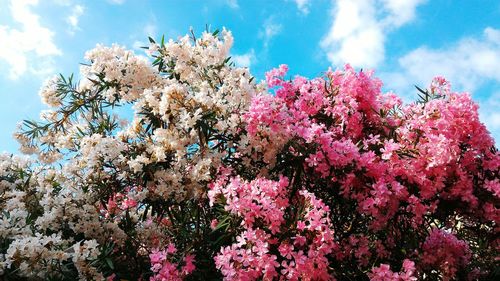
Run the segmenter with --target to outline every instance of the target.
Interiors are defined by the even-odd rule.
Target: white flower
[[[59,80],[60,78],[57,76],[55,76],[51,78],[46,80],[43,85],[39,92],[39,94],[43,103],[49,106],[53,107],[57,107],[61,105],[61,99],[57,91]]]

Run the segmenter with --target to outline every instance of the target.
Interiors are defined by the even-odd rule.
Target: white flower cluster
[[[63,261],[67,260],[71,257],[70,253],[66,250],[68,246],[68,241],[62,239],[60,234],[54,234],[50,236],[45,236],[37,232],[34,236],[27,236],[16,239],[10,244],[5,255],[5,260],[1,263],[4,268],[10,268],[14,263],[18,269],[19,267],[19,275],[30,278],[37,277],[41,278],[46,277],[48,273],[49,273],[58,269],[53,267],[60,266]]]
[[[71,259],[77,269],[81,280],[104,280],[100,272],[89,264],[99,255],[98,241],[104,244],[111,238],[117,243],[122,243],[126,236],[116,223],[103,222],[95,207],[95,200],[93,195],[85,192],[65,175],[52,169],[36,166],[34,171],[29,171],[30,159],[2,154],[0,158],[0,206],[2,210],[0,214],[0,239],[2,243],[8,242],[8,246],[5,251],[0,253],[0,276],[9,269],[16,268],[17,275],[29,278],[47,278],[60,273],[64,275],[68,263]],[[68,237],[63,237],[62,233],[69,230],[78,233],[82,233],[89,241],[75,243],[72,236]],[[64,189],[57,190],[56,184],[64,186]]]
[[[159,78],[157,74],[145,57],[137,56],[132,52],[115,44],[110,47],[99,45],[85,54],[85,59],[90,60],[90,65],[82,65],[80,71],[83,79],[80,85],[80,90],[90,90],[97,81],[109,83],[109,87],[104,94],[110,101],[114,101],[117,95],[122,99],[126,101],[132,101],[138,98],[144,89],[148,87]]]
[[[99,245],[96,240],[87,240],[82,243],[78,242],[79,243],[74,244],[72,248],[74,252],[72,256],[72,260],[79,273],[80,280],[87,280],[91,279],[96,280],[104,280],[104,276],[94,267],[90,266],[88,262],[96,259],[100,253],[98,246]]]
[[[166,234],[157,233],[160,225],[169,225],[169,220],[156,221],[150,207],[154,202],[171,200],[178,202],[199,197],[207,192],[207,183],[214,177],[217,170],[241,142],[238,136],[243,128],[242,112],[247,110],[251,98],[258,90],[247,69],[234,67],[227,59],[233,40],[230,32],[223,30],[219,36],[206,32],[198,39],[186,36],[178,40],[150,46],[149,54],[157,61],[163,61],[153,67],[148,59],[116,45],[110,47],[98,46],[85,55],[89,63],[81,67],[81,82],[74,89],[70,82],[65,94],[62,77],[49,79],[40,92],[42,101],[53,108],[40,115],[47,125],[40,129],[30,124],[30,135],[22,132],[15,135],[21,144],[21,151],[38,155],[39,162],[32,165],[30,161],[7,155],[0,156],[0,233],[0,244],[9,246],[0,250],[0,273],[16,270],[16,274],[29,278],[49,278],[53,272],[65,272],[69,263],[78,271],[74,278],[98,280],[105,278],[93,262],[99,255],[103,245],[109,242],[121,246],[133,236],[139,248],[153,247],[158,239]],[[114,110],[116,105],[131,105],[134,112],[133,119],[128,122],[119,121],[131,116],[127,112]],[[84,237],[83,241],[73,241],[73,237]]]
[[[0,206],[3,211],[0,215],[0,238],[15,237],[19,235],[27,235],[31,232],[30,227],[26,222],[29,212],[25,203],[28,196],[26,190],[18,189],[17,187],[22,185],[29,184],[29,179],[20,178],[17,171],[22,171],[27,169],[30,164],[30,160],[27,158],[16,156],[12,156],[5,154],[0,154]]]
[[[57,107],[61,105],[61,98],[58,94],[57,89],[57,84],[59,83],[59,79],[61,79],[57,76],[55,76],[51,78],[46,80],[39,93],[39,97],[40,96],[43,103],[51,107]]]
[[[105,163],[115,166],[119,166],[123,162],[125,158],[122,153],[127,149],[127,144],[113,137],[105,137],[99,134],[94,134],[92,135],[83,137],[80,142],[80,147],[79,152],[86,157],[79,158],[79,165],[87,168],[98,169],[102,169]]]
[[[133,172],[141,172],[146,165],[170,161],[170,169],[155,172],[153,181],[149,183],[150,190],[162,198],[172,195],[179,200],[192,196],[197,196],[203,193],[204,183],[210,179],[210,168],[220,166],[220,160],[225,156],[211,148],[214,144],[209,140],[216,135],[224,136],[236,134],[242,123],[240,113],[248,108],[250,99],[256,90],[248,70],[243,68],[235,68],[228,65],[226,59],[233,40],[230,32],[222,30],[223,42],[206,31],[194,44],[192,38],[185,36],[177,42],[169,41],[163,47],[153,44],[150,49],[157,50],[156,56],[174,65],[167,71],[178,74],[177,78],[163,78],[160,83],[145,89],[134,105],[136,115],[125,135],[131,139],[140,139],[133,144],[142,153],[129,160],[128,164]],[[141,134],[147,134],[139,124],[150,124],[154,122],[162,124],[149,134],[149,138],[140,138]],[[208,126],[213,130],[206,135],[202,126]]]

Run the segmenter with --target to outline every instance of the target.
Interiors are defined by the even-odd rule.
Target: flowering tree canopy
[[[309,79],[298,76],[288,79],[286,64],[267,72],[265,81],[257,83],[246,68],[237,68],[228,56],[233,40],[229,30],[182,37],[178,41],[150,40],[147,59],[116,45],[110,47],[98,46],[87,53],[78,78],[61,76],[48,80],[39,93],[50,109],[42,112],[40,121],[25,120],[15,137],[19,140],[22,152],[33,156],[0,155],[0,276],[5,280],[316,280],[492,280],[500,276],[498,260],[500,245],[500,155],[491,136],[478,118],[478,107],[467,93],[453,92],[448,81],[439,77],[433,80],[428,90],[418,89],[420,97],[416,103],[404,104],[394,93],[381,93],[382,82],[369,71],[356,71],[348,65],[339,70],[328,70],[320,77]]]

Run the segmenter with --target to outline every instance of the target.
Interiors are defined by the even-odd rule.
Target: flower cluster
[[[93,84],[98,81],[104,83],[109,86],[103,94],[111,102],[118,98],[128,101],[137,100],[145,89],[150,87],[151,84],[155,84],[158,77],[153,68],[145,57],[136,56],[133,52],[125,49],[117,44],[110,47],[99,45],[85,54],[85,59],[89,61],[89,65],[82,65],[80,69],[81,74],[84,78],[79,86],[79,90],[92,90]]]
[[[262,224],[268,226],[272,233],[276,233],[280,231],[280,227],[284,220],[284,213],[289,204],[287,193],[288,180],[282,177],[277,183],[270,180],[259,178],[249,183],[242,182],[240,177],[230,179],[228,185],[222,186],[216,183],[209,192],[209,197],[212,203],[215,201],[215,197],[220,194],[224,197],[226,203],[225,210],[238,216],[242,217],[244,227],[251,227],[257,223],[257,221],[262,221]]]
[[[435,268],[439,270],[443,273],[443,280],[452,280],[455,276],[458,269],[463,268],[470,262],[471,256],[470,248],[466,242],[458,239],[451,233],[446,232],[443,230],[434,229],[422,245],[422,266],[430,268]]]
[[[415,268],[415,264],[412,260],[405,259],[403,262],[403,272],[398,273],[392,272],[388,264],[382,264],[378,267],[374,267],[369,275],[371,281],[384,281],[388,280],[395,281],[415,281],[418,279],[413,275],[416,270]]]
[[[176,248],[173,244],[169,244],[165,250],[161,251],[154,249],[149,256],[151,263],[151,270],[155,273],[149,280],[156,281],[166,281],[183,280],[185,276],[189,275],[191,273],[195,270],[194,259],[193,255],[186,255],[183,259],[184,264],[179,270],[179,265],[168,260],[177,252]]]
[[[477,109],[469,95],[451,92],[450,83],[440,77],[433,80],[430,91],[422,91],[422,100],[414,104],[404,105],[391,94],[381,94],[381,81],[373,78],[371,72],[356,72],[349,65],[342,71],[328,71],[325,78],[306,79],[298,76],[290,80],[283,79],[288,67],[282,66],[266,74],[268,87],[275,90],[275,95],[263,93],[255,97],[245,117],[252,158],[264,161],[261,173],[270,170],[287,171],[289,163],[295,163],[302,174],[302,181],[311,184],[311,188],[331,207],[338,223],[333,225],[336,233],[351,233],[337,237],[341,250],[336,256],[340,263],[352,263],[354,259],[362,267],[366,267],[378,258],[388,259],[407,258],[393,251],[424,239],[428,223],[439,217],[439,227],[449,226],[451,218],[465,236],[485,222],[495,234],[499,218],[493,219],[489,214],[498,213],[497,183],[500,154],[493,148],[494,143],[483,124],[478,120]],[[491,202],[488,208],[493,213],[485,212],[479,202]],[[495,239],[490,239],[489,251],[495,251]],[[440,272],[446,277],[448,272]]]
[[[151,40],[144,57],[117,45],[97,47],[86,54],[78,79],[61,75],[48,80],[40,92],[41,100],[51,108],[40,113],[41,121],[25,120],[15,135],[27,157],[0,154],[0,279],[97,280],[424,280],[499,279],[497,267],[500,241],[500,155],[489,133],[478,118],[478,107],[469,94],[453,92],[450,82],[441,77],[434,78],[428,90],[418,88],[419,100],[405,105],[395,93],[383,93],[381,81],[370,71],[357,71],[349,65],[312,79],[299,76],[287,77],[288,66],[282,65],[266,73],[265,80],[257,84],[247,68],[236,67],[229,57],[233,40],[230,31],[224,30],[181,37],[177,40]]]
[[[255,180],[248,184],[241,184],[239,179],[233,179],[223,188],[215,186],[215,190],[223,194],[226,210],[242,218],[243,232],[236,239],[236,243],[223,248],[215,258],[216,265],[221,271],[226,280],[258,280],[262,278],[269,281],[275,278],[282,280],[329,280],[334,279],[328,268],[328,256],[336,247],[330,223],[328,207],[312,194],[304,190],[299,191],[295,206],[290,206],[287,200],[279,197],[288,196],[290,191],[286,189],[288,182],[284,177],[277,182],[260,179]],[[280,190],[280,195],[270,201],[268,195]],[[234,188],[235,184],[244,188]],[[252,193],[253,198],[249,198]],[[285,209],[288,213],[284,214]]]

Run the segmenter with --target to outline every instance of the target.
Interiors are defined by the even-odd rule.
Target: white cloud
[[[493,94],[485,101],[479,103],[480,105],[479,112],[480,116],[480,120],[484,122],[490,132],[491,132],[497,143],[497,146],[500,145],[499,140],[500,142],[500,91]]]
[[[69,24],[70,30],[70,34],[74,34],[76,30],[80,30],[79,25],[79,19],[82,14],[83,16],[84,10],[85,10],[83,6],[79,5],[75,5],[72,9],[70,14],[69,15],[66,19],[67,23]]]
[[[399,27],[405,24],[414,20],[416,14],[415,13],[417,6],[426,2],[426,0],[382,0],[384,8],[387,12],[387,14],[383,21],[384,21],[384,25],[394,26],[395,27]]]
[[[265,49],[267,49],[271,39],[280,33],[282,29],[282,25],[274,22],[272,17],[269,17],[264,23],[263,29],[260,32],[258,37],[263,38],[263,44]]]
[[[434,49],[424,46],[418,48],[410,52],[399,59],[399,64],[400,70],[397,72],[384,74],[391,83],[389,86],[399,90],[406,90],[409,85],[415,84],[425,86],[429,84],[432,78],[439,75],[445,77],[453,84],[455,89],[459,90],[474,91],[484,83],[489,80],[500,82],[500,73],[499,69],[500,61],[500,30],[494,29],[489,27],[484,30],[482,38],[464,38],[445,48]]]
[[[51,64],[51,56],[62,55],[60,50],[53,41],[54,32],[40,24],[38,15],[30,9],[38,4],[38,0],[11,0],[9,6],[12,19],[21,25],[20,29],[13,28],[7,25],[0,25],[0,60],[5,60],[10,67],[9,72],[9,78],[16,79],[27,71],[30,71],[35,74],[40,72],[39,68],[43,68],[45,72],[50,70],[48,68]]]
[[[332,2],[335,7],[331,10],[332,24],[328,33],[321,41],[320,45],[325,52],[329,61],[335,65],[340,65],[348,63],[356,67],[372,68],[377,66],[384,60],[385,54],[385,49],[384,45],[387,34],[397,28],[411,21],[415,18],[415,11],[417,6],[426,1],[424,0],[409,0],[405,1],[397,0],[340,0]]]
[[[236,0],[226,0],[226,2],[230,8],[231,7],[232,9],[236,9],[239,8],[238,1]]]
[[[234,55],[232,56],[232,60],[235,62],[236,66],[243,67],[249,67],[256,62],[256,58],[255,54],[254,49],[251,49],[250,51],[244,54],[240,55]]]
[[[281,31],[282,27],[282,25],[280,24],[269,23],[265,25],[264,33],[265,37],[270,39],[276,35]]]
[[[295,0],[295,2],[299,11],[306,15],[309,13],[309,8],[310,0]]]

